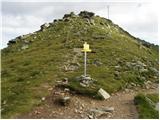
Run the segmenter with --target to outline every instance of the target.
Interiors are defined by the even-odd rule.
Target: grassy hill
[[[42,25],[39,31],[18,37],[8,42],[8,47],[2,50],[2,71],[1,69],[2,77],[1,81],[2,107],[2,118],[14,118],[19,115],[30,110],[34,106],[41,104],[41,98],[48,95],[49,93],[48,89],[56,84],[56,81],[62,80],[64,78],[68,78],[69,82],[68,87],[81,93],[87,94],[92,96],[96,94],[97,89],[102,88],[111,93],[125,88],[130,85],[141,86],[147,81],[158,82],[158,46],[149,43],[136,38],[108,19],[97,16],[90,12],[82,11],[78,16],[73,13],[67,14],[61,19],[55,20],[51,23]],[[93,86],[86,88],[81,87],[78,82],[76,82],[75,78],[83,74],[83,53],[81,53],[79,48],[82,48],[85,41],[90,44],[90,46],[93,52],[88,54],[87,67],[87,71],[89,75],[96,80]]]

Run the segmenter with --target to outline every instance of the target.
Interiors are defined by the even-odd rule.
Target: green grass
[[[158,119],[159,117],[159,112],[155,110],[155,109],[154,107],[156,106],[153,106],[146,100],[146,96],[147,97],[155,103],[156,103],[160,100],[157,98],[159,98],[158,94],[148,94],[146,95],[142,94],[138,94],[135,98],[135,100],[134,98],[136,104],[139,115],[139,118],[142,119]]]
[[[144,76],[149,80],[155,80],[152,72],[143,74],[140,74],[139,72],[132,69],[128,69],[125,64],[133,60],[137,61],[141,61],[147,65],[147,67],[153,67],[158,69],[158,52],[153,48],[147,48],[145,47],[141,49],[138,48],[139,43],[117,26],[110,21],[100,17],[94,16],[93,18],[96,25],[89,25],[83,18],[79,17],[73,18],[70,22],[59,21],[55,24],[53,24],[43,32],[41,31],[37,31],[36,34],[30,36],[22,40],[17,38],[18,42],[2,50],[2,77],[1,82],[2,86],[2,103],[6,100],[6,104],[2,104],[2,114],[2,118],[14,118],[18,115],[29,111],[38,104],[41,104],[41,97],[43,97],[50,94],[47,88],[41,87],[44,85],[53,86],[55,85],[55,81],[63,79],[65,77],[69,78],[70,82],[68,87],[72,88],[71,89],[90,96],[96,96],[97,90],[101,88],[105,89],[107,92],[112,93],[124,88],[126,83],[134,82],[138,84],[143,84],[144,81],[140,80],[139,77]],[[71,61],[74,55],[73,48],[82,48],[84,41],[87,41],[90,45],[91,49],[96,53],[89,53],[87,56],[88,60],[87,67],[87,73],[91,75],[92,78],[97,80],[94,85],[88,88],[84,88],[80,87],[78,82],[74,81],[75,77],[79,76],[83,74],[83,56],[78,57],[77,61],[81,65],[78,70],[66,72],[62,69],[66,61]],[[115,78],[114,73],[116,71],[114,66],[118,66],[117,65],[121,66],[119,79]],[[24,41],[29,41],[33,39],[33,42],[29,43],[29,48],[24,50],[20,50],[24,43]],[[92,63],[97,59],[103,64],[100,66],[96,66]],[[93,36],[95,35],[100,35],[107,36],[103,39],[95,39]]]

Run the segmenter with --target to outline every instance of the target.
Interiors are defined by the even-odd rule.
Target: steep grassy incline
[[[18,37],[10,41],[8,47],[2,50],[2,81],[1,79],[2,87],[2,118],[13,118],[18,115],[31,109],[35,105],[41,105],[41,98],[49,94],[48,89],[55,85],[55,81],[61,80],[65,77],[69,78],[70,83],[69,88],[85,93],[90,93],[94,95],[96,90],[101,87],[110,93],[115,92],[126,87],[130,84],[138,85],[142,85],[147,81],[158,81],[158,51],[156,46],[143,42],[132,36],[117,25],[113,24],[110,20],[96,16],[92,13],[88,12],[82,12],[78,15],[70,14],[66,14],[63,19],[55,20],[51,23],[42,25],[40,30],[30,34]],[[88,54],[88,58],[87,62],[88,66],[88,73],[97,81],[92,88],[82,88],[74,79],[74,78],[83,74],[83,55],[78,48],[82,48],[84,41],[90,44],[90,46],[93,52]]]

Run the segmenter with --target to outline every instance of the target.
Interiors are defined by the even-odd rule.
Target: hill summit
[[[70,88],[70,89],[82,94],[86,94],[90,96],[96,96],[97,90],[101,87],[109,93],[111,93],[128,88],[132,89],[136,86],[147,87],[150,82],[158,83],[158,46],[151,44],[133,36],[110,20],[96,15],[91,12],[83,11],[76,15],[72,12],[69,14],[65,14],[62,19],[56,19],[52,22],[43,24],[38,31],[25,35],[20,36],[8,42],[8,47],[2,50],[2,101],[2,118],[13,118],[18,114],[22,113],[41,103],[40,99],[44,96],[47,96],[49,93],[48,89],[55,85],[62,80],[66,80],[69,82],[64,86]],[[87,55],[87,73],[94,79],[94,83],[89,86],[90,87],[83,86],[77,81],[77,77],[83,75],[83,53],[81,52],[84,42],[89,43],[92,50],[93,51]]]

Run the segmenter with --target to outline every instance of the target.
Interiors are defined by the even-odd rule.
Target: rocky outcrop
[[[80,15],[81,17],[90,19],[91,18],[95,15],[93,12],[82,11],[79,13],[79,17]]]

